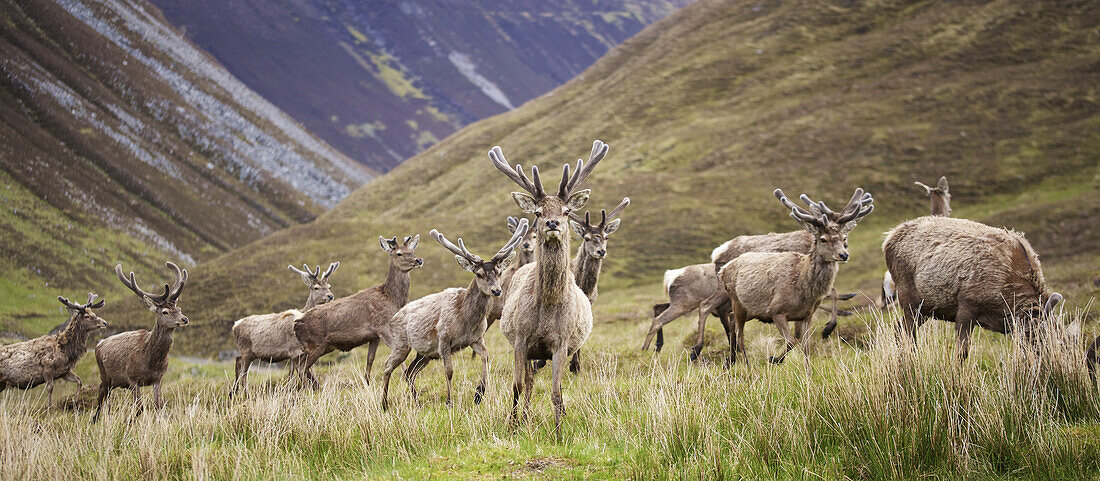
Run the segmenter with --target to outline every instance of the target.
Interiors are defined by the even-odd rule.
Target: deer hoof
[[[475,404],[480,404],[483,399],[485,389],[483,385],[479,385],[476,389],[474,395],[474,400]]]

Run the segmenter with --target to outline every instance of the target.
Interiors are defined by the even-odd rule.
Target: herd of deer
[[[458,264],[474,276],[467,288],[450,288],[408,303],[411,271],[424,265],[415,252],[420,236],[378,238],[390,260],[385,282],[335,300],[328,280],[341,264],[333,262],[327,270],[290,267],[310,289],[305,309],[244,317],[231,328],[239,350],[230,396],[247,387],[247,374],[253,361],[288,362],[291,378],[318,389],[312,366],[326,353],[368,345],[365,379],[368,384],[377,347],[384,342],[392,351],[383,366],[381,404],[387,408],[390,376],[415,349],[416,355],[403,372],[415,401],[417,376],[433,358],[443,361],[448,405],[451,401],[452,354],[468,347],[483,361],[473,401],[480,404],[486,389],[490,356],[483,335],[496,319],[514,352],[514,372],[511,422],[518,422],[529,410],[535,370],[549,360],[552,373],[552,402],[558,427],[565,412],[561,389],[564,368],[579,372],[579,352],[593,328],[592,306],[609,236],[619,228],[619,216],[631,201],[625,198],[595,225],[591,213],[579,214],[589,200],[590,190],[579,188],[607,153],[608,145],[596,140],[587,162],[578,158],[575,170],[565,163],[556,193],[545,191],[537,166],[529,178],[519,163],[512,167],[498,146],[488,152],[492,165],[524,190],[510,194],[524,214],[534,214],[534,220],[507,218],[512,237],[486,261],[469,251],[460,237],[455,244],[433,228],[429,235],[454,255]],[[654,317],[642,347],[647,350],[655,335],[657,352],[663,346],[663,325],[695,309],[699,316],[698,341],[690,351],[694,361],[701,350],[706,319],[711,313],[721,320],[730,344],[729,364],[745,353],[744,324],[751,319],[774,324],[785,342],[784,350],[768,360],[779,364],[792,349],[803,346],[813,315],[829,297],[831,317],[822,337],[836,326],[837,302],[853,295],[838,295],[834,283],[840,263],[848,261],[848,233],[874,209],[872,195],[858,188],[840,212],[802,194],[800,206],[776,188],[774,194],[804,230],[733,238],[713,250],[711,262],[667,271],[663,282],[670,302],[654,305]],[[954,322],[957,335],[957,358],[965,361],[974,325],[1002,333],[1020,327],[1028,337],[1042,316],[1048,316],[1063,296],[1048,291],[1036,253],[1021,233],[952,217],[946,177],[935,188],[917,182],[932,202],[931,215],[903,222],[887,233],[882,248],[888,269],[883,278],[882,307],[897,302],[903,314],[897,330],[915,346],[916,329],[928,317]],[[140,387],[153,386],[155,406],[162,405],[160,391],[175,328],[189,323],[177,304],[188,273],[169,261],[175,280],[160,294],[145,291],[117,265],[117,278],[157,314],[153,329],[124,332],[102,339],[94,350],[101,378],[94,422],[113,387],[130,388],[140,413]],[[51,405],[54,380],[81,381],[71,370],[85,351],[89,333],[108,325],[92,311],[105,303],[92,293],[84,305],[58,297],[71,316],[62,332],[0,347],[0,391],[10,386],[25,389],[45,383]],[[1098,337],[1088,349],[1089,369],[1094,378],[1100,344]],[[583,243],[571,260],[569,226]]]

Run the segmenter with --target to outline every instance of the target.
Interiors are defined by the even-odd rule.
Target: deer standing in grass
[[[836,216],[823,202],[815,203],[803,196],[803,201],[810,205],[810,212],[789,201],[779,188],[773,193],[791,212],[791,216],[813,235],[813,241],[808,253],[784,252],[770,253],[752,252],[743,254],[724,265],[718,275],[730,299],[733,319],[733,332],[730,336],[730,363],[735,363],[737,350],[747,359],[744,343],[744,324],[752,319],[773,323],[786,342],[784,352],[769,359],[772,363],[781,363],[788,352],[797,346],[802,346],[802,338],[823,298],[831,292],[840,263],[848,260],[847,240],[848,234],[862,218],[871,213],[874,207],[870,196],[865,197],[862,189],[857,189],[846,207]],[[794,324],[795,328],[792,334],[789,324]]]
[[[504,304],[508,294],[508,286],[517,269],[534,261],[535,242],[536,242],[534,229],[528,229],[517,249],[517,258],[504,272],[501,278],[502,295],[491,299],[489,312],[487,316],[488,327],[501,317]],[[515,233],[522,219],[510,216],[507,218],[509,233]],[[473,352],[472,357],[477,355]]]
[[[941,176],[936,187],[930,187],[920,182],[915,182],[915,184],[923,189],[925,194],[930,198],[931,208],[930,216],[938,216],[949,217],[951,212],[950,202],[951,198],[949,191],[948,181],[945,176]],[[887,308],[897,301],[897,296],[891,273],[888,269],[884,274],[883,278],[882,293],[882,302],[883,308]]]
[[[178,299],[187,281],[187,271],[168,261],[166,265],[174,274],[175,279],[172,285],[165,283],[163,294],[155,294],[143,290],[138,286],[133,271],[126,277],[120,264],[115,266],[115,272],[121,283],[136,294],[155,314],[156,320],[152,331],[144,330],[130,331],[114,335],[102,340],[96,345],[95,354],[101,378],[96,411],[93,417],[93,422],[97,421],[110,390],[120,387],[129,388],[134,395],[134,403],[140,413],[142,409],[140,387],[153,385],[154,404],[158,408],[162,406],[161,383],[168,366],[168,355],[173,342],[173,335],[175,328],[188,325],[188,318],[183,315],[178,305]]]
[[[1037,254],[1021,233],[964,219],[932,216],[925,216],[902,223],[888,233],[882,247],[887,266],[894,280],[898,303],[904,316],[897,329],[915,345],[917,328],[927,319],[933,317],[954,323],[957,338],[956,357],[961,364],[967,358],[972,330],[977,326],[999,333],[1006,333],[1015,327],[1022,328],[1024,337],[1031,338],[1034,328],[1041,318],[1051,315],[1063,296],[1048,289]]]
[[[447,389],[447,405],[451,404],[452,379],[453,373],[452,354],[469,346],[482,358],[481,379],[475,391],[474,402],[479,405],[485,392],[488,374],[489,354],[483,342],[484,334],[488,326],[486,317],[491,299],[501,296],[501,275],[516,258],[514,250],[528,230],[528,219],[522,219],[508,242],[487,261],[469,252],[460,237],[456,246],[434,228],[429,235],[454,254],[459,265],[475,275],[467,288],[452,288],[421,298],[406,305],[391,318],[388,331],[383,332],[383,340],[392,350],[383,367],[382,394],[382,409],[388,406],[388,387],[392,371],[405,361],[410,350],[418,352],[407,368],[405,377],[414,401],[417,399],[416,378],[432,359],[442,359]]]
[[[24,389],[30,389],[44,383],[46,387],[48,405],[52,405],[52,397],[54,382],[59,378],[76,384],[78,395],[83,381],[71,370],[87,350],[87,338],[92,331],[108,327],[106,322],[91,310],[103,307],[103,299],[96,302],[97,294],[88,293],[87,304],[76,304],[61,296],[56,297],[69,312],[70,318],[62,331],[56,334],[50,334],[33,339],[0,347],[0,392],[9,387]]]
[[[369,347],[364,378],[368,384],[376,350],[381,340],[381,332],[386,329],[391,317],[408,302],[410,283],[410,271],[423,266],[423,261],[413,253],[420,239],[418,235],[405,237],[403,243],[398,243],[397,238],[386,239],[379,236],[380,247],[390,256],[389,271],[384,282],[351,295],[316,307],[304,313],[294,324],[294,332],[304,351],[303,358],[298,367],[298,373],[303,382],[307,382],[315,389],[320,389],[311,369],[321,356],[338,349],[345,352],[365,344]]]
[[[588,163],[578,159],[576,171],[571,174],[568,163],[563,168],[563,175],[556,194],[545,193],[537,167],[532,168],[533,180],[524,173],[521,165],[510,167],[500,148],[496,146],[488,153],[492,164],[526,192],[512,192],[513,199],[526,214],[535,214],[536,248],[534,262],[519,269],[511,281],[510,289],[514,289],[506,301],[501,321],[501,330],[513,347],[515,359],[511,422],[518,422],[519,396],[525,395],[524,413],[528,410],[534,385],[532,360],[550,360],[552,364],[552,401],[554,406],[556,431],[560,433],[561,420],[565,413],[561,390],[562,373],[568,358],[579,349],[591,333],[592,322],[591,303],[577,284],[570,264],[569,235],[566,231],[569,213],[581,210],[589,200],[590,190],[579,188],[608,150],[608,146],[597,139],[593,144]]]
[[[236,358],[235,367],[235,380],[229,392],[230,398],[242,387],[247,391],[247,375],[253,361],[257,359],[269,362],[288,361],[289,378],[293,377],[304,351],[294,332],[294,322],[303,316],[304,312],[334,299],[328,279],[339,268],[339,262],[333,262],[323,274],[318,264],[314,273],[306,264],[301,271],[290,264],[288,268],[298,274],[309,289],[309,293],[305,307],[301,310],[291,309],[281,312],[248,316],[235,322],[232,329],[239,354]]]

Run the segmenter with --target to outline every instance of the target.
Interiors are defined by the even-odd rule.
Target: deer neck
[[[461,300],[460,312],[464,320],[472,324],[479,322],[485,318],[488,308],[490,297],[482,292],[478,286],[476,278],[470,281],[470,284],[462,295]]]
[[[386,280],[381,286],[383,294],[395,304],[402,307],[408,300],[410,285],[410,276],[408,271],[403,271],[393,262],[391,262],[388,274]]]
[[[517,268],[527,264],[534,261],[534,253],[526,251],[521,248],[520,247],[515,264]]]
[[[150,367],[156,369],[165,364],[169,352],[173,342],[172,336],[175,328],[167,328],[163,326],[158,322],[154,327],[148,338],[145,353]]]
[[[569,265],[570,261],[568,256],[569,244],[568,235],[563,231],[557,242],[553,242],[549,239],[541,240],[534,259],[537,264],[539,295],[540,300],[545,303],[559,302],[564,297],[566,290],[572,281],[572,272]]]
[[[573,261],[573,273],[577,284],[586,296],[590,296],[595,291],[602,266],[602,258],[593,257],[587,254],[587,250],[583,241]]]
[[[307,299],[305,306],[302,310],[304,312],[309,310],[317,306],[318,304],[313,295],[311,293]]]
[[[86,351],[86,345],[89,331],[79,327],[79,321],[75,316],[70,319],[68,324],[64,330],[58,337],[58,343],[63,353],[69,361],[74,361],[83,355]]]
[[[806,297],[812,299],[820,299],[832,290],[834,281],[839,269],[839,263],[817,253],[816,241],[809,255],[802,256],[800,261],[799,290]]]
[[[931,216],[948,216],[950,211],[949,205],[946,199],[936,195],[932,195],[931,198]]]

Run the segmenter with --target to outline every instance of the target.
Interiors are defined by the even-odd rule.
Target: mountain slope
[[[220,0],[154,0],[166,17],[246,83],[332,145],[370,167],[386,171],[464,125],[510,109],[569,80],[611,48],[691,0],[492,0],[488,1],[448,0],[421,2],[310,0],[295,2],[228,2]]]
[[[852,261],[842,267],[837,286],[874,292],[884,266],[879,248],[882,232],[903,220],[927,212],[927,201],[912,182],[950,178],[954,215],[1024,230],[1041,256],[1049,284],[1068,294],[1069,306],[1082,306],[1099,291],[1092,280],[1100,266],[1100,166],[1100,117],[1095,93],[1100,75],[1100,38],[1095,35],[1100,9],[1095,3],[1059,4],[1001,1],[961,4],[883,2],[845,8],[812,2],[747,4],[705,0],[685,8],[619,46],[573,81],[511,112],[471,125],[358,191],[312,223],[285,230],[197,268],[186,302],[197,324],[177,340],[188,349],[207,353],[226,348],[229,322],[244,313],[280,309],[302,303],[297,280],[285,272],[286,263],[342,261],[341,270],[332,280],[339,296],[381,281],[385,271],[376,236],[425,234],[431,227],[465,239],[474,253],[505,239],[504,216],[519,213],[507,193],[517,188],[491,167],[485,151],[499,143],[510,160],[556,172],[562,163],[586,154],[595,137],[610,143],[612,150],[589,180],[592,209],[611,208],[624,195],[633,200],[609,246],[597,311],[616,299],[629,300],[631,318],[648,326],[647,303],[659,299],[662,270],[709,260],[710,249],[734,235],[797,229],[770,191],[776,187],[841,204],[858,185],[875,194],[877,210],[852,233]],[[467,274],[425,236],[420,248],[426,267],[412,274],[413,297],[469,281]]]
[[[52,298],[60,288],[70,296],[83,290],[112,291],[118,287],[110,268],[119,261],[138,265],[139,270],[161,265],[166,258],[191,265],[291,225],[311,220],[372,177],[372,173],[312,136],[283,113],[254,93],[167,25],[147,2],[0,1],[0,185],[0,293],[4,293],[0,323],[10,329],[14,319],[52,311],[58,307]]]

